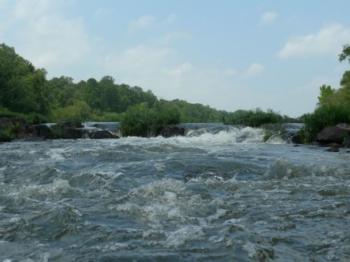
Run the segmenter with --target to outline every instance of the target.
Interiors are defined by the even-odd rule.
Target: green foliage
[[[155,117],[154,111],[144,104],[140,104],[131,107],[128,109],[123,118],[121,124],[121,131],[124,136],[142,136],[146,137],[151,135],[152,129],[152,124]]]
[[[305,142],[311,142],[315,139],[317,135],[323,128],[336,125],[340,123],[350,123],[350,106],[342,104],[338,105],[330,105],[318,107],[312,114],[308,114],[304,116],[305,126],[303,130]]]
[[[29,62],[16,54],[14,49],[0,43],[0,107],[4,107],[14,112],[25,113],[33,113],[47,114],[49,109],[47,98],[46,73],[44,70],[37,69]]]
[[[141,136],[146,137],[158,135],[162,128],[166,127],[167,125],[171,125],[178,124],[180,120],[180,115],[175,107],[169,107],[159,103],[153,108],[149,107],[147,104],[143,103],[130,107],[124,115],[121,124],[121,129],[123,136]]]
[[[196,123],[211,122],[223,122],[224,117],[227,112],[217,110],[212,108],[211,107],[196,103],[189,103],[185,101],[181,100],[175,100],[169,101],[161,100],[160,102],[166,105],[171,106],[177,109],[180,114],[180,121],[184,123],[193,123],[198,122]]]
[[[24,114],[18,113],[13,112],[9,110],[6,108],[1,108],[0,106],[0,117],[18,117],[23,118],[24,116]]]
[[[98,80],[93,78],[75,83],[72,78],[63,76],[47,80],[45,70],[36,68],[28,61],[16,54],[14,49],[1,43],[0,48],[0,108],[4,108],[14,116],[19,116],[31,123],[69,121],[83,121],[87,120],[106,121],[124,121],[125,134],[146,136],[159,134],[160,129],[166,125],[181,122],[222,122],[255,126],[259,126],[262,124],[280,122],[283,117],[271,111],[265,112],[259,110],[253,111],[239,111],[232,113],[216,110],[208,106],[177,100],[170,101],[160,100],[150,91],[144,91],[139,87],[132,87],[125,84],[117,84],[111,76],[106,76]],[[130,123],[135,120],[135,124]]]
[[[14,139],[16,136],[12,126],[4,128],[2,128],[0,130],[0,142],[8,142]]]
[[[320,88],[320,96],[318,97],[319,103],[320,105],[328,103],[332,96],[334,95],[335,91],[331,86],[327,85],[322,85]]]
[[[350,61],[350,45],[345,45],[343,48],[342,52],[339,56],[339,61],[341,62],[347,59],[348,59],[349,63]]]
[[[86,102],[77,100],[71,105],[65,106],[67,107],[59,108],[55,109],[52,114],[53,115],[53,119],[60,122],[67,121],[83,121],[87,120],[91,117],[92,113],[91,109],[87,104]]]
[[[27,114],[14,112],[11,111],[6,108],[0,108],[0,118],[6,117],[11,118],[21,119],[22,120],[29,124],[37,124],[45,122],[48,122],[48,118],[45,116],[38,113],[31,113]]]
[[[72,120],[121,121],[123,113],[127,111],[129,107],[140,104],[144,104],[149,108],[161,115],[159,122],[171,122],[170,119],[175,119],[179,116],[181,122],[222,122],[227,113],[223,111],[219,111],[204,105],[191,103],[181,100],[176,100],[170,101],[160,100],[150,91],[144,91],[139,87],[132,87],[125,84],[116,84],[114,79],[110,76],[105,76],[98,80],[91,78],[86,81],[81,81],[75,84],[72,78],[63,76],[46,80],[46,72],[41,69],[37,69],[28,61],[17,55],[14,49],[2,44],[0,47],[0,108],[5,108],[10,112],[14,114],[18,114],[32,122],[49,121],[54,122],[66,120]]]
[[[123,116],[123,114],[121,113],[105,112],[101,112],[103,113],[94,113],[90,118],[91,121],[104,122],[119,122],[122,120]]]
[[[303,131],[303,135],[306,142],[312,142],[316,137],[318,132],[319,132],[324,128],[329,126],[333,126],[340,123],[350,123],[350,71],[346,71],[343,76],[340,82],[341,86],[339,89],[333,89],[329,86],[325,85],[321,86],[318,106],[313,113],[302,116],[305,123]],[[345,45],[343,51],[339,56],[340,61],[348,60],[350,63],[350,45]]]
[[[49,118],[48,117],[38,113],[29,113],[31,114],[24,115],[24,118],[28,124],[36,124],[45,123],[49,122]]]
[[[5,142],[10,141],[14,139],[19,135],[17,134],[23,133],[24,130],[26,126],[26,122],[20,115],[9,112],[6,110],[0,109],[0,114],[1,118],[0,125],[0,142]]]
[[[279,123],[285,122],[284,121],[284,117],[279,114],[274,112],[271,110],[266,111],[266,112],[259,109],[255,109],[257,110],[239,110],[226,116],[225,119],[225,124],[239,125],[255,127],[259,127],[264,124]]]

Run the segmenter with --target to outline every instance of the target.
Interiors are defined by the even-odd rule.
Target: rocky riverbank
[[[14,117],[0,117],[0,142],[8,142],[14,140],[30,140],[65,139],[117,139],[121,137],[119,123],[115,122],[90,122],[84,123],[77,121],[71,121],[56,123],[28,124],[24,119]],[[340,148],[350,148],[350,125],[346,124],[337,124],[339,125],[324,128],[317,136],[313,144],[325,147],[328,147],[327,151],[338,152]],[[282,124],[267,124],[260,127],[265,131],[264,141],[268,142],[275,139],[280,139],[293,144],[303,144],[303,124],[297,123],[286,123]],[[210,130],[210,124],[204,124],[205,128],[200,124],[182,124],[178,125],[170,125],[163,128],[158,135],[165,137],[184,136],[189,132],[196,130],[196,132],[215,132],[215,130]],[[224,125],[221,126],[216,124],[213,128],[218,132],[230,126]]]
[[[0,120],[0,142],[9,142],[13,140],[36,140],[59,139],[117,139],[121,137],[121,133],[117,122],[90,122],[84,123],[77,121],[71,121],[56,123],[28,124],[24,119],[13,117],[2,117]],[[159,134],[164,137],[183,136],[185,135],[185,129],[186,128],[174,125],[169,125],[162,129]]]
[[[102,127],[96,127],[92,126],[88,127],[84,126],[81,122],[68,122],[56,123],[34,124],[29,124],[25,121],[19,118],[2,117],[4,118],[0,118],[0,142],[8,142],[17,139],[27,140],[48,139],[79,139],[83,138],[98,139],[115,139],[120,138],[118,134],[112,131],[105,129]]]

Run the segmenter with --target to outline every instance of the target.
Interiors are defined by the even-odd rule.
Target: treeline
[[[47,80],[45,69],[37,69],[28,61],[16,54],[14,49],[4,44],[0,44],[0,114],[5,115],[21,114],[31,121],[42,122],[54,122],[66,120],[76,120],[83,121],[87,120],[98,121],[121,121],[129,107],[137,105],[143,104],[142,108],[164,109],[168,107],[178,111],[179,121],[184,122],[222,122],[225,112],[216,110],[210,107],[199,104],[194,104],[179,100],[168,101],[160,100],[150,91],[144,91],[139,87],[134,87],[124,84],[117,84],[112,77],[106,76],[99,80],[91,78],[86,81],[81,81],[75,84],[72,78],[64,76]]]
[[[318,105],[313,113],[304,115],[302,119],[305,123],[305,127],[302,134],[306,143],[311,142],[315,140],[317,135],[320,131],[326,127],[334,126],[341,123],[345,123],[350,124],[350,71],[346,71],[343,75],[340,82],[340,86],[337,90],[328,85],[324,85],[320,87],[320,94],[318,98]],[[345,45],[342,52],[339,56],[339,61],[341,62],[346,61],[350,62],[350,45]]]
[[[277,123],[290,121],[290,119],[272,111],[252,110],[239,110],[233,113],[217,110],[205,105],[178,100],[170,101],[159,99],[150,91],[144,91],[139,87],[134,87],[124,84],[117,84],[111,76],[106,76],[98,80],[93,78],[75,83],[72,78],[64,76],[47,79],[47,72],[43,69],[37,69],[27,60],[16,54],[15,49],[0,43],[0,116],[15,116],[23,118],[30,123],[73,121],[122,121],[123,134],[146,136],[158,134],[161,127],[182,122],[220,122],[228,124],[245,125],[256,127],[266,123]]]

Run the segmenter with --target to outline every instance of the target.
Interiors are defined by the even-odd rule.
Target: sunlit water
[[[60,140],[41,142],[14,142],[0,145],[0,261],[242,261],[350,261],[350,154],[346,152],[330,153],[321,148],[309,146],[295,147],[275,138],[263,144],[264,131],[257,129],[227,128],[209,133],[202,130],[190,131],[186,137],[164,138],[124,138],[117,140]]]

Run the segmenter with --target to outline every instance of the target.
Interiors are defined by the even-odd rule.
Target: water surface
[[[58,140],[42,142],[15,142],[0,145],[0,261],[243,261],[350,261],[350,154],[343,151],[339,153],[329,153],[322,148],[305,146],[295,147],[276,138],[266,143],[262,142],[264,134],[263,130],[247,128],[227,128],[209,132],[201,128],[187,133],[187,137],[163,138],[124,138],[117,140]]]

